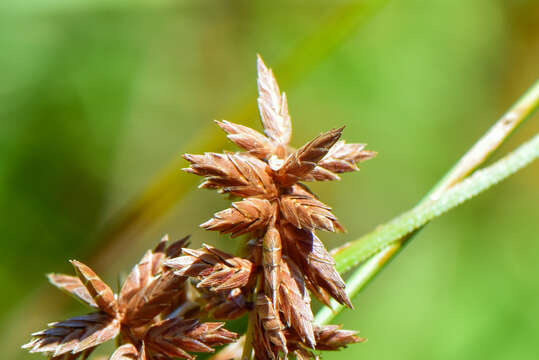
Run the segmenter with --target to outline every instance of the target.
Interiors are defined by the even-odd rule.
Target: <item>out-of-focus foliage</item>
[[[1,264],[0,326],[6,359],[33,359],[17,347],[28,339],[29,331],[43,327],[52,314],[60,319],[78,309],[65,307],[61,294],[45,292],[45,271],[69,272],[68,258],[94,259],[102,225],[146,185],[163,167],[193,143],[211,121],[233,113],[244,98],[255,94],[255,53],[260,52],[279,78],[278,64],[320,26],[326,17],[345,2],[277,2],[247,1],[3,0],[0,5],[0,191]],[[407,0],[390,2],[290,88],[286,86],[297,146],[316,135],[313,130],[347,125],[344,136],[351,141],[366,142],[381,154],[335,186],[317,184],[312,187],[331,205],[349,233],[327,239],[329,248],[357,237],[415,204],[457,159],[539,75],[539,2],[531,0],[507,1],[419,1]],[[337,320],[357,330],[370,341],[348,348],[345,356],[383,359],[536,358],[539,314],[538,258],[539,169],[535,164],[477,199],[430,225],[358,299],[356,312],[347,311]],[[191,233],[195,243],[206,241],[233,250],[234,244],[195,227],[228,203],[193,187],[171,212],[109,257],[97,270],[110,283],[166,231],[176,238]],[[500,151],[507,151],[539,130],[536,114]]]

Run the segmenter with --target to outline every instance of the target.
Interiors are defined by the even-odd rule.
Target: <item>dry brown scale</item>
[[[364,144],[349,144],[339,141],[343,128],[333,129],[318,136],[297,150],[290,147],[291,125],[286,96],[280,91],[272,72],[258,57],[258,104],[265,135],[247,127],[226,121],[216,122],[226,132],[229,139],[246,151],[234,153],[206,153],[202,155],[187,154],[183,156],[192,164],[185,171],[204,177],[201,188],[215,189],[222,193],[241,198],[228,209],[216,213],[213,218],[201,225],[205,229],[235,236],[246,234],[251,238],[247,259],[217,255],[212,247],[206,247],[196,252],[186,250],[183,258],[169,260],[166,264],[176,269],[176,274],[197,277],[198,287],[222,296],[229,296],[232,283],[236,288],[236,293],[255,314],[252,326],[254,355],[258,359],[273,359],[293,352],[299,357],[314,357],[312,349],[334,349],[360,340],[357,336],[334,327],[314,327],[309,292],[328,305],[331,296],[340,303],[352,307],[344,290],[345,284],[335,268],[333,260],[323,244],[315,234],[315,230],[344,231],[329,206],[321,202],[301,181],[319,181],[340,180],[337,174],[358,170],[357,163],[372,158],[377,153],[364,150]],[[339,339],[328,344],[327,339]]]
[[[75,260],[71,261],[78,277],[60,274],[52,274],[48,276],[51,283],[94,309],[93,313],[50,324],[47,329],[32,334],[33,339],[23,347],[30,351],[43,353],[55,360],[73,360],[79,358],[86,359],[97,346],[116,337],[119,346],[110,357],[111,360],[165,360],[175,358],[193,359],[191,352],[214,352],[213,347],[233,342],[237,339],[237,335],[224,329],[222,323],[205,323],[190,317],[183,310],[189,301],[186,296],[188,283],[187,277],[177,275],[163,264],[165,260],[178,256],[181,250],[187,243],[187,238],[177,241],[167,246],[168,237],[164,237],[153,251],[149,250],[129,274],[119,293],[115,294],[89,267]]]

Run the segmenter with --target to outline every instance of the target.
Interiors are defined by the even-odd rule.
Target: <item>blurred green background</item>
[[[235,149],[210,122],[219,118],[259,126],[255,111],[255,55],[258,51],[274,70],[283,90],[287,91],[294,130],[293,145],[300,145],[323,130],[346,124],[345,140],[366,143],[380,155],[363,166],[361,172],[344,176],[343,182],[312,185],[323,200],[331,205],[349,231],[345,235],[320,234],[330,248],[357,237],[413,206],[539,75],[539,2],[532,0],[334,1],[301,1],[45,0],[3,0],[0,4],[0,199],[1,251],[0,342],[6,359],[40,359],[19,349],[33,331],[84,309],[46,283],[45,272],[71,272],[68,259],[76,258],[94,267],[111,284],[166,232],[175,238],[192,233],[195,246],[204,241],[233,251],[238,242],[196,228],[228,202],[214,193],[195,189],[199,179],[181,173],[183,151]],[[429,225],[356,301],[357,312],[347,311],[336,320],[360,331],[369,341],[324,358],[407,359],[537,359],[539,331],[539,166],[535,163],[493,189]],[[496,154],[508,152],[539,130],[537,113]],[[173,171],[149,203],[132,203],[168,167]]]

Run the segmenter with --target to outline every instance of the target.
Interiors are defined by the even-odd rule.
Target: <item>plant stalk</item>
[[[420,202],[417,207],[421,206],[436,200],[448,189],[473,171],[483,163],[523,121],[530,117],[539,106],[539,80],[532,85],[490,129],[457,163]],[[346,286],[351,299],[355,296],[390,262],[415,235],[423,227],[421,227],[396,240],[390,245],[380,250],[378,254],[367,260],[350,276],[350,283]],[[332,309],[324,308],[316,316],[315,321],[320,324],[328,323],[345,308],[334,301]]]
[[[429,201],[400,216],[361,238],[352,242],[338,250],[335,255],[336,267],[339,272],[345,272],[362,263],[388,246],[392,246],[378,257],[372,259],[367,262],[369,266],[363,271],[359,270],[351,277],[350,294],[357,294],[381,269],[398,251],[398,246],[406,241],[405,237],[411,235],[430,221],[486,190],[532,162],[539,156],[539,135],[535,135],[532,139],[504,158],[487,168],[478,171],[468,178],[443,193],[438,200]],[[331,316],[323,315],[317,316],[316,320],[330,321],[343,308],[336,306]]]

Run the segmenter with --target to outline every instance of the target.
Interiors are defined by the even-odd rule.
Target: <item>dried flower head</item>
[[[343,127],[325,132],[296,150],[289,146],[292,131],[286,96],[280,90],[271,70],[258,58],[258,105],[265,135],[245,126],[225,121],[216,122],[226,132],[229,139],[245,151],[236,153],[206,153],[202,155],[184,154],[184,158],[192,164],[185,171],[204,177],[201,188],[215,189],[220,192],[243,198],[228,209],[216,213],[213,218],[202,224],[202,228],[236,236],[248,234],[252,246],[248,259],[252,265],[235,260],[224,259],[208,248],[197,251],[185,251],[183,256],[167,264],[176,268],[176,273],[198,277],[198,286],[216,293],[224,289],[230,290],[233,283],[252,302],[256,317],[254,347],[257,358],[276,358],[293,350],[313,348],[324,339],[313,323],[309,291],[328,305],[330,297],[347,306],[353,306],[344,291],[345,285],[335,268],[333,260],[324,245],[315,234],[316,230],[335,232],[344,230],[330,207],[322,202],[301,182],[339,180],[339,173],[360,170],[356,164],[376,156],[376,152],[364,150],[365,144],[348,144],[340,140]],[[293,344],[288,344],[287,332],[294,334]]]
[[[116,337],[120,345],[109,359],[115,360],[124,360],[145,359],[164,360],[178,357],[190,360],[195,357],[188,352],[212,352],[214,346],[230,343],[236,339],[237,335],[224,329],[222,323],[203,323],[196,319],[186,319],[181,310],[186,301],[186,276],[177,275],[168,267],[164,266],[165,260],[178,256],[181,250],[187,243],[187,238],[175,242],[167,246],[168,237],[164,237],[154,250],[148,250],[141,260],[135,265],[117,295],[90,267],[76,260],[72,261],[77,277],[55,273],[48,276],[51,283],[94,309],[92,313],[49,324],[49,328],[32,334],[33,339],[23,347],[30,351],[43,353],[54,359],[78,359],[81,355],[84,360],[99,345]]]

